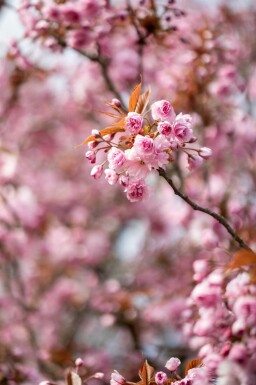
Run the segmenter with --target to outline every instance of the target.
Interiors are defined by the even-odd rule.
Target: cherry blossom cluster
[[[114,29],[127,26],[127,21],[131,21],[142,36],[146,38],[151,34],[157,32],[171,32],[177,30],[172,20],[185,15],[184,12],[174,5],[175,1],[163,1],[160,7],[153,1],[150,3],[146,1],[136,1],[133,5],[120,2],[113,4],[106,0],[93,1],[95,0],[55,1],[30,2],[23,0],[19,8],[19,12],[22,20],[26,28],[26,35],[33,39],[41,39],[44,46],[54,51],[59,50],[66,46],[72,47],[77,50],[88,50],[95,55],[96,42],[101,45],[104,51],[108,50],[106,39],[106,35],[112,33]]]
[[[155,372],[153,367],[150,366],[146,361],[139,372],[139,375],[141,379],[140,383],[147,385],[153,384],[160,385],[166,385],[170,383],[177,385],[194,385],[199,383],[197,382],[203,379],[206,373],[206,369],[204,365],[200,359],[190,361],[187,365],[185,369],[185,374],[182,378],[178,373],[177,370],[181,363],[178,357],[171,357],[166,363],[165,368],[171,373],[167,375],[164,371]],[[114,371],[111,376],[110,385],[128,385],[129,383],[118,371]],[[147,377],[143,374],[143,370],[147,369]]]
[[[153,103],[150,108],[151,114],[151,120],[147,117],[147,113],[139,113],[135,111],[131,111],[111,130],[104,136],[105,130],[100,131],[92,130],[92,136],[87,140],[89,149],[86,153],[86,158],[93,164],[95,164],[100,151],[107,155],[103,159],[91,169],[91,176],[98,180],[104,172],[106,181],[112,186],[118,182],[125,188],[126,195],[129,201],[134,202],[140,201],[149,195],[149,189],[144,179],[154,170],[165,169],[170,163],[174,162],[178,151],[185,153],[187,157],[189,170],[193,170],[202,164],[203,160],[209,158],[212,153],[211,149],[204,147],[197,149],[190,146],[198,139],[193,135],[192,122],[192,117],[188,114],[179,113],[177,116],[173,107],[169,101],[165,100],[160,100]],[[121,105],[119,101],[114,99],[110,105],[122,115]],[[117,130],[123,134],[115,136]]]
[[[240,271],[229,279],[225,278],[227,274],[223,268],[218,268],[211,272],[210,267],[206,260],[197,260],[194,264],[194,277],[197,283],[192,292],[189,301],[189,310],[185,311],[185,318],[187,318],[187,322],[184,327],[185,333],[189,336],[191,346],[195,349],[200,349],[199,354],[203,359],[208,368],[209,376],[214,377],[218,376],[225,377],[227,382],[224,381],[219,384],[240,383],[253,385],[256,377],[256,292],[256,286],[252,279],[250,271]]]

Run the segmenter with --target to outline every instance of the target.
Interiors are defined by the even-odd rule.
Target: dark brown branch
[[[224,226],[229,233],[235,241],[239,244],[241,248],[244,248],[249,249],[249,247],[243,239],[241,239],[238,235],[225,218],[221,215],[207,208],[202,207],[194,202],[187,196],[180,191],[175,185],[172,180],[173,179],[168,178],[164,170],[163,169],[159,169],[158,171],[160,176],[162,176],[172,188],[175,194],[177,195],[187,203],[195,210],[203,212],[209,215],[215,219],[223,226]]]

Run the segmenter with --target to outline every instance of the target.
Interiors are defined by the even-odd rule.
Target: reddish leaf
[[[133,90],[129,100],[129,112],[134,112],[136,108],[138,100],[139,100],[140,93],[141,91],[142,83],[140,82]]]
[[[102,111],[97,111],[100,113],[105,115],[116,119],[116,118],[120,118],[118,117],[120,116],[113,113]]]
[[[119,113],[119,114],[124,116],[125,115],[126,115],[124,111],[120,108],[111,103],[105,103],[105,104],[113,109]]]
[[[186,364],[185,372],[185,376],[187,376],[189,370],[193,368],[197,368],[202,366],[202,360],[203,359],[200,358],[196,359],[189,361],[187,365]]]
[[[114,134],[118,132],[122,132],[125,131],[124,127],[123,127],[125,122],[125,118],[122,118],[121,120],[117,122],[113,125],[100,130],[100,132],[102,136],[110,134]],[[80,147],[92,141],[96,140],[96,138],[92,135],[91,135],[80,144],[75,147]]]
[[[142,114],[145,110],[147,106],[150,99],[151,94],[151,90],[149,87],[149,89],[139,96],[139,98],[136,107],[135,112]]]
[[[78,374],[72,371],[71,371],[67,373],[66,381],[67,385],[82,385],[82,380]]]
[[[147,359],[142,365],[138,373],[141,379],[141,381],[139,381],[139,384],[144,385],[149,385],[151,381],[154,377],[154,368],[148,364]]]
[[[113,127],[109,127],[102,130],[100,132],[102,136],[110,134],[114,134],[118,132],[122,132],[125,131],[123,127],[119,126],[111,126]]]
[[[231,261],[227,266],[228,269],[234,269],[239,268],[243,266],[252,265],[256,264],[256,254],[250,249],[241,249],[236,253],[235,253]]]

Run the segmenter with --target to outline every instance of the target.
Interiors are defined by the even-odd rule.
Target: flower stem
[[[184,194],[176,187],[171,178],[167,177],[167,176],[164,170],[160,168],[159,170],[158,168],[159,175],[163,177],[172,188],[175,194],[177,195],[187,203],[195,210],[203,212],[209,215],[215,219],[226,228],[226,229],[232,237],[240,246],[242,248],[250,249],[250,248],[243,239],[238,236],[238,235],[225,218],[221,215],[207,208],[202,207],[193,201],[187,196]]]

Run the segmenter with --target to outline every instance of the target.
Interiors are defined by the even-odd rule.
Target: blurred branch
[[[108,73],[109,63],[108,59],[99,54],[97,55],[90,54],[86,52],[79,49],[68,46],[65,41],[55,36],[54,36],[62,47],[67,47],[72,49],[76,52],[90,60],[90,61],[98,63],[101,69],[102,75],[109,90],[114,94],[117,99],[119,99],[122,105],[125,106],[125,104],[121,95],[114,85]]]
[[[172,180],[173,179],[168,178],[164,170],[160,168],[158,171],[160,176],[162,176],[172,188],[175,194],[177,195],[187,203],[195,210],[203,212],[209,215],[215,219],[223,226],[224,226],[229,233],[232,237],[240,246],[242,248],[250,249],[250,248],[243,239],[241,239],[225,218],[221,215],[207,208],[202,207],[193,201],[187,196],[180,191],[175,185]]]

